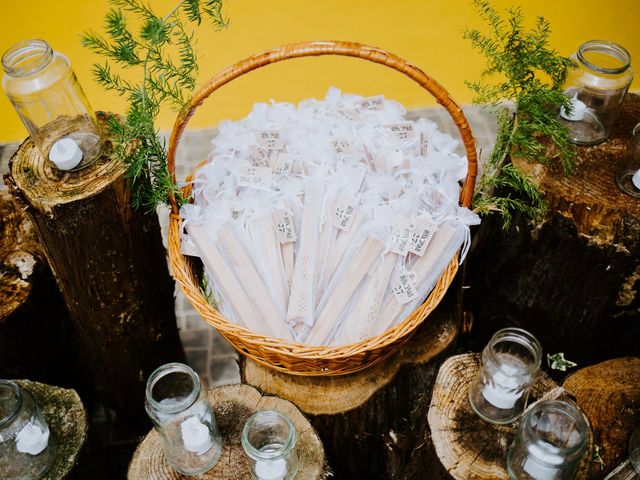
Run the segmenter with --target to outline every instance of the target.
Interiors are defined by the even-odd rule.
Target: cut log
[[[26,215],[7,192],[0,189],[0,378],[27,378],[50,383],[66,383],[69,379],[64,375],[69,359],[65,352],[69,350],[65,330],[66,308],[47,263],[34,227]]]
[[[604,480],[636,480],[640,479],[640,475],[636,472],[629,459],[627,459],[610,473]]]
[[[496,217],[485,218],[474,239],[468,262],[469,305],[476,319],[476,350],[481,349],[495,331],[506,326],[517,326],[530,331],[537,337],[548,352],[564,352],[568,358],[583,366],[607,359],[639,353],[640,315],[640,201],[618,191],[613,178],[624,154],[634,125],[640,121],[640,95],[629,95],[623,105],[621,113],[609,140],[597,146],[578,147],[575,173],[567,178],[561,170],[519,160],[515,161],[543,191],[549,214],[540,222],[529,222],[517,214],[511,228],[503,230]]]
[[[248,461],[241,444],[241,435],[244,424],[250,415],[260,410],[274,410],[289,416],[298,434],[296,446],[299,457],[299,468],[296,478],[307,480],[323,480],[330,475],[325,459],[322,443],[311,425],[294,405],[287,401],[276,397],[262,395],[255,389],[246,385],[232,385],[209,390],[209,398],[222,437],[223,449],[219,462],[209,471],[197,477],[206,480],[234,480],[251,478]],[[188,478],[175,472],[165,460],[159,435],[154,429],[145,438],[138,447],[130,463],[128,475],[129,480],[175,480]]]
[[[133,210],[130,204],[130,185],[125,176],[125,165],[109,156],[111,148],[108,140],[103,154],[92,166],[76,172],[61,172],[39,153],[32,140],[27,139],[12,158],[5,182],[20,204],[24,205],[36,228],[46,255],[70,314],[83,362],[91,369],[99,390],[104,392],[107,400],[130,424],[148,428],[143,407],[145,380],[157,366],[172,361],[185,361],[176,326],[173,299],[173,283],[169,275],[157,216]],[[57,134],[64,135],[72,128],[69,121],[56,126]],[[106,131],[107,113],[97,116]]]
[[[640,358],[627,357],[612,360],[579,370],[568,377],[563,384],[563,388],[574,396],[577,403],[589,418],[594,436],[594,442],[599,448],[598,450],[602,463],[592,462],[588,478],[596,480],[604,478],[625,460],[629,454],[628,446],[631,433],[640,423]]]
[[[428,414],[428,421],[430,428],[430,437],[424,441],[432,440],[436,453],[444,468],[454,479],[465,480],[495,479],[508,480],[506,469],[507,454],[520,422],[504,425],[495,425],[483,420],[473,411],[468,399],[468,389],[480,366],[480,354],[464,354],[449,358],[443,363],[435,383]],[[569,399],[569,395],[545,374],[541,373],[532,387],[528,403],[541,399]],[[576,475],[576,479],[592,478],[587,475],[592,455],[588,452],[582,462]]]
[[[439,365],[453,346],[458,333],[458,318],[450,308],[439,308],[428,317],[402,349],[386,360],[361,372],[349,375],[328,377],[307,377],[288,375],[272,370],[246,359],[241,359],[241,375],[244,382],[254,386],[264,393],[277,395],[296,404],[317,430],[324,444],[330,464],[337,478],[377,479],[402,478],[406,466],[416,447],[417,434],[413,427],[421,424],[427,412],[415,408],[423,397],[428,399]],[[425,469],[421,468],[422,478],[433,478],[424,476]]]
[[[52,467],[40,480],[59,480],[65,478],[70,473],[87,438],[87,416],[83,405],[77,393],[73,390],[66,389],[27,380],[18,380],[17,383],[32,394],[42,413],[49,427],[52,436],[56,443]]]

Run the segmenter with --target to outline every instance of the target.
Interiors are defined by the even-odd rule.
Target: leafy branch
[[[81,37],[82,45],[104,58],[103,63],[95,63],[93,70],[95,81],[104,88],[126,98],[128,102],[128,108],[123,122],[115,117],[108,121],[114,144],[114,157],[127,165],[127,174],[132,182],[133,192],[132,199],[134,207],[153,211],[158,204],[166,202],[172,191],[180,200],[179,190],[172,180],[167,168],[166,148],[155,127],[155,120],[164,104],[177,112],[184,106],[196,86],[198,71],[197,57],[194,47],[194,27],[207,18],[216,29],[226,28],[229,23],[222,10],[222,0],[182,0],[165,16],[157,15],[144,0],[109,0],[111,7],[105,17],[104,33],[86,32]],[[136,32],[130,27],[128,15],[141,25]],[[130,80],[133,69],[140,74],[139,81]],[[114,64],[123,74],[114,72]]]
[[[557,118],[557,112],[562,105],[569,113],[572,107],[561,88],[571,64],[570,60],[549,48],[550,24],[542,17],[538,17],[532,30],[525,30],[523,15],[520,8],[509,8],[504,19],[487,0],[472,0],[481,18],[488,26],[487,35],[474,28],[466,30],[463,37],[486,58],[486,67],[479,82],[465,82],[475,95],[474,103],[490,105],[497,113],[498,129],[495,147],[487,160],[474,201],[476,210],[481,214],[500,213],[504,228],[508,227],[515,212],[520,212],[531,218],[539,218],[544,214],[546,207],[542,194],[533,182],[517,167],[510,162],[513,157],[536,161],[546,165],[560,164],[567,175],[571,172],[574,164],[575,152],[566,128]]]

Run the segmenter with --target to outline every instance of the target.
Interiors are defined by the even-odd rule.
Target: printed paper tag
[[[272,179],[272,170],[268,167],[247,167],[240,170],[237,179],[237,185],[241,187],[264,188],[270,186]]]
[[[415,133],[413,124],[408,122],[404,123],[394,124],[387,126],[390,130],[397,138],[401,140],[405,140],[413,138]]]
[[[399,282],[393,289],[393,293],[396,300],[400,305],[404,305],[414,300],[417,296],[417,292],[414,283],[411,279],[408,274],[402,274],[400,277]]]
[[[384,105],[384,101],[385,99],[383,95],[376,96],[370,97],[364,99],[359,102],[359,106],[362,110],[379,111],[383,109]]]
[[[282,136],[280,131],[276,130],[262,130],[257,132],[256,137],[256,141],[259,146],[266,149],[271,150],[279,150],[283,148],[284,144]]]
[[[274,174],[279,175],[289,175],[291,172],[293,164],[293,160],[288,154],[280,152],[278,155],[273,172]]]
[[[269,157],[267,153],[259,148],[255,145],[250,145],[251,156],[253,161],[256,166],[264,167],[269,165]]]
[[[345,139],[337,139],[331,142],[334,150],[337,155],[348,155],[353,153],[353,145],[349,140]]]
[[[296,241],[297,237],[296,236],[295,227],[291,215],[287,212],[283,210],[275,210],[273,215],[277,236],[280,243],[284,244]]]
[[[180,251],[183,255],[190,256],[199,257],[200,255],[196,245],[194,241],[192,240],[191,236],[186,233],[183,233],[180,245]]]
[[[428,149],[429,137],[425,132],[421,132],[420,135],[420,156],[426,157],[427,155]]]
[[[243,211],[238,209],[233,209],[231,212],[231,218],[234,220],[238,220],[242,217]]]
[[[393,245],[391,251],[405,257],[408,252],[410,243],[415,226],[410,219],[404,216],[400,215],[392,226],[390,234],[393,242]]]
[[[434,233],[429,227],[428,229],[428,223],[426,219],[420,219],[416,222],[416,226],[414,231],[412,234],[411,241],[409,247],[409,251],[420,256],[423,255]]]
[[[358,115],[357,111],[343,107],[337,110],[338,114],[344,118],[345,120],[352,121],[357,120],[359,116]]]
[[[345,232],[349,231],[353,223],[355,210],[353,197],[342,195],[339,199],[334,214],[333,225],[341,230]]]

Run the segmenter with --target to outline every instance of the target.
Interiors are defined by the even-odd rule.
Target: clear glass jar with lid
[[[287,416],[277,411],[258,411],[247,420],[243,429],[241,441],[244,450],[250,461],[251,475],[258,480],[289,480],[295,477],[298,471],[299,461],[296,445],[297,434],[294,426]]]
[[[75,170],[86,167],[99,158],[102,144],[100,129],[93,111],[71,68],[69,60],[59,52],[54,52],[45,40],[34,39],[20,42],[6,51],[2,58],[2,63],[5,74],[3,78],[3,88],[34,142],[44,157],[52,161],[59,170]]]
[[[508,454],[507,463],[507,471],[510,479],[525,480],[563,480],[573,478],[576,468],[587,450],[589,439],[589,426],[584,416],[572,403],[556,400],[548,400],[534,403],[524,414],[513,445]]]
[[[631,59],[629,53],[617,43],[599,40],[592,40],[581,45],[576,53],[571,56],[573,67],[569,71],[564,87],[566,96],[570,97],[572,108],[569,112],[561,108],[559,118],[568,129],[572,142],[581,145],[592,145],[600,143],[607,139],[610,134],[621,105],[633,78],[633,73],[630,67]]]
[[[33,480],[41,477],[52,466],[54,443],[47,424],[30,392],[13,382],[5,380],[0,380],[0,477],[4,480]]]
[[[219,460],[222,450],[222,442],[220,433],[203,385],[197,373],[186,365],[179,363],[170,363],[157,368],[148,379],[146,387],[146,410],[160,436],[167,461],[179,473],[190,476],[199,475],[211,469]]]

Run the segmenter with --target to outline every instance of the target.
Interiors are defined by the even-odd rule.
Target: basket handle
[[[231,81],[253,70],[284,60],[309,56],[336,55],[355,57],[387,66],[407,76],[426,90],[448,111],[459,131],[465,148],[468,162],[468,171],[460,196],[460,204],[465,207],[470,206],[477,173],[477,157],[475,140],[463,111],[450,96],[446,89],[416,66],[393,54],[377,48],[352,42],[336,41],[317,41],[290,44],[271,49],[244,59],[219,73],[198,90],[177,116],[168,145],[168,169],[175,184],[175,156],[178,144],[189,121],[197,109],[212,93]],[[172,191],[169,198],[173,214],[178,214],[178,208],[175,196]]]

